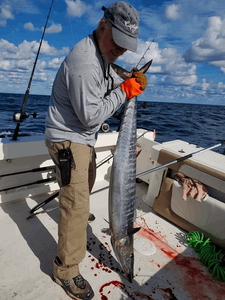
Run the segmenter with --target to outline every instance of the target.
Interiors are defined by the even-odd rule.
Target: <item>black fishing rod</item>
[[[54,181],[56,180],[56,177],[51,177],[53,178],[48,178],[44,179],[29,183],[16,186],[8,188],[2,189],[1,188],[0,192],[6,192],[13,189],[17,189],[19,188],[28,186],[36,184],[40,184]]]
[[[210,147],[197,151],[187,155],[174,160],[159,166],[143,172],[136,175],[136,177],[142,176],[153,172],[168,166],[174,164],[174,163],[178,163],[185,160],[190,158],[197,154],[203,153],[203,152],[211,150],[217,147],[221,146],[225,144],[225,140],[221,142],[220,143]]]
[[[45,205],[51,201],[59,195],[59,192],[56,192],[47,199],[37,205],[30,210],[30,216],[27,217],[27,219],[30,219],[37,215],[39,213],[33,213],[37,210]]]
[[[41,40],[39,46],[39,47],[34,64],[33,68],[28,85],[26,92],[24,96],[22,106],[20,112],[21,113],[15,113],[13,118],[17,123],[17,125],[15,129],[14,134],[12,139],[15,141],[17,140],[20,125],[25,119],[29,117],[29,115],[27,115],[26,116],[25,109],[28,98],[31,84],[36,66],[42,43],[47,25],[50,14],[53,4],[54,0],[52,0],[52,2],[50,8],[49,13],[47,17],[46,24],[45,24]],[[34,114],[29,114],[32,115],[33,115],[34,118],[36,118],[36,113],[32,113]]]
[[[51,166],[47,167],[42,167],[29,170],[22,171],[18,172],[11,173],[0,175],[0,179],[4,177],[12,176],[17,175],[28,173],[35,172],[41,172],[51,170],[55,170],[55,167],[54,166]]]

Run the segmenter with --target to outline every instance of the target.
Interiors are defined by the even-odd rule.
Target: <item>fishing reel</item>
[[[100,128],[101,131],[106,133],[107,132],[108,132],[110,128],[108,124],[106,123],[102,123],[101,127]]]
[[[35,111],[33,114],[30,114],[26,115],[26,113],[14,113],[13,120],[16,122],[22,122],[30,116],[33,116],[34,120],[36,118],[37,114]]]

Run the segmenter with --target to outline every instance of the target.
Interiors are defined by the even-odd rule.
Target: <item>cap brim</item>
[[[138,38],[135,37],[135,38],[128,35],[124,33],[118,29],[116,27],[112,26],[112,33],[114,41],[117,45],[125,49],[129,50],[136,53],[137,49]]]

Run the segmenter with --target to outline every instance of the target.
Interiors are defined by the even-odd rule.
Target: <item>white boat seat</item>
[[[209,166],[201,164],[201,162],[188,159],[181,162],[174,164],[169,167],[172,171],[171,174],[178,172],[182,172],[187,176],[198,180],[205,185],[209,193],[205,201],[199,202],[193,199],[189,196],[185,202],[182,197],[183,193],[183,187],[174,178],[166,177],[162,180],[161,188],[159,194],[155,199],[153,206],[154,211],[158,213],[175,224],[179,226],[188,232],[196,230],[204,233],[205,237],[210,237],[213,242],[221,247],[225,248],[225,225],[224,221],[225,211],[225,173],[219,171]],[[161,150],[157,161],[162,164],[172,161],[180,157],[178,155],[165,150]]]

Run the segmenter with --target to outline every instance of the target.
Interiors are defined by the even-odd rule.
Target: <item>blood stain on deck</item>
[[[134,300],[136,299],[135,296],[142,297],[142,299],[153,300],[155,300],[154,299],[147,295],[140,292],[136,292],[130,293],[126,287],[122,282],[118,281],[111,281],[101,286],[101,288],[99,290],[100,296],[101,294],[101,300],[108,300],[108,297],[105,295],[103,293],[104,288],[105,288],[112,285],[114,289],[116,287],[120,289],[130,298],[127,299]],[[110,294],[111,292],[112,291],[108,291],[107,294]]]
[[[175,280],[183,287],[190,296],[192,300],[202,299],[207,300],[213,299],[218,300],[223,300],[225,293],[225,288],[223,284],[219,281],[213,278],[211,274],[206,270],[204,275],[202,268],[205,268],[199,259],[193,257],[189,258],[184,256],[171,247],[166,239],[166,237],[161,235],[161,232],[155,232],[147,226],[147,225],[143,217],[142,220],[142,229],[136,234],[141,237],[149,240],[153,242],[157,248],[157,249],[161,251],[167,256],[168,260],[164,265],[160,265],[170,272]]]
[[[99,292],[101,296],[101,300],[108,300],[108,297],[105,295],[104,295],[103,291],[106,287],[113,286],[112,288],[118,288],[122,290],[129,298],[127,299],[133,300],[137,299],[136,296],[139,299],[148,300],[156,300],[149,295],[148,295],[139,291],[132,292],[129,292],[125,285],[122,282],[118,281],[111,281],[101,286],[100,290],[99,288]],[[167,300],[178,300],[171,289],[169,288],[164,288],[156,287],[158,288],[153,288],[153,289],[152,293],[155,294],[157,289],[158,292],[160,292],[162,299]],[[110,289],[108,292],[106,292],[108,296],[111,293]]]

